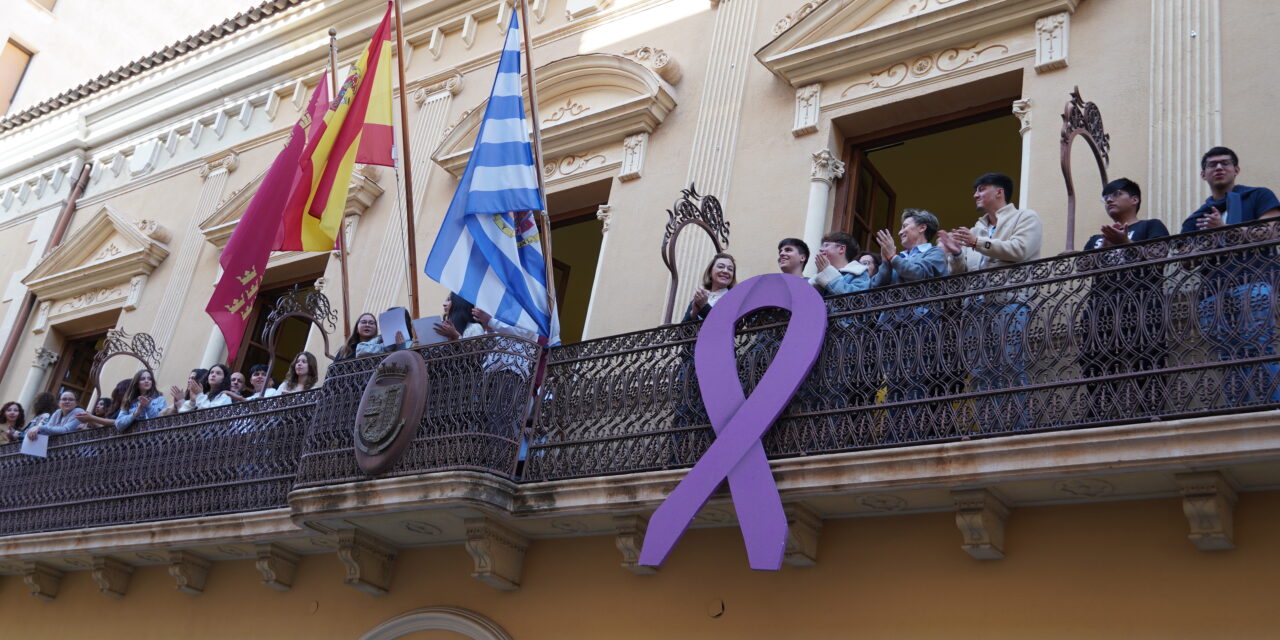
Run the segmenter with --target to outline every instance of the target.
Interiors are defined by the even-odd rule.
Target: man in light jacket
[[[1029,209],[1019,209],[1008,200],[1013,188],[1012,180],[1003,174],[987,173],[975,180],[973,199],[982,215],[972,229],[965,227],[939,232],[940,244],[947,254],[949,271],[953,274],[1033,260],[1039,257],[1042,239],[1042,226],[1038,213]]]
[[[844,294],[867,290],[870,286],[870,279],[865,266],[853,259],[860,252],[859,243],[847,233],[839,231],[833,231],[824,236],[817,255],[814,259],[817,272],[811,282],[824,296]]]
[[[1029,209],[1019,209],[1007,200],[1014,190],[1012,180],[1003,174],[987,173],[975,180],[973,197],[979,211],[983,213],[973,229],[963,227],[939,234],[940,244],[947,254],[949,270],[953,274],[1014,264],[1039,258],[1042,239],[1042,225],[1037,213]],[[965,351],[972,376],[970,382],[971,391],[981,392],[1028,386],[1031,382],[1025,355],[1026,326],[1030,315],[1026,292],[1011,291],[979,295],[964,301],[971,313],[983,319],[979,325],[969,325],[964,334]],[[1013,430],[1031,426],[1030,395],[1026,392],[981,395],[974,401],[983,432]]]

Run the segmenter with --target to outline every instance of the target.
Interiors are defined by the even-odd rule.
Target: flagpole
[[[534,156],[535,168],[541,201],[541,210],[538,217],[542,224],[540,236],[544,256],[548,317],[555,317],[555,286],[552,253],[551,228],[547,210],[545,185],[542,171],[543,161],[538,104],[532,57],[531,34],[528,5],[528,0],[520,0],[522,37],[525,51],[525,60],[527,71],[526,79],[529,96],[529,109],[532,122],[532,135],[531,144]]]
[[[418,263],[416,245],[415,213],[407,113],[406,98],[407,85],[405,79],[405,68],[403,54],[405,49],[401,5],[401,0],[392,0],[394,8],[397,53],[395,57],[397,62],[400,97],[399,101],[401,140],[400,156],[403,167],[405,196],[407,246],[409,257],[409,295],[411,318],[419,318],[418,281]]]
[[[349,311],[350,307],[348,265],[348,255],[346,250],[345,229],[345,215],[340,223],[338,230],[338,246],[341,271],[341,285],[343,313],[343,336],[350,335],[350,324]],[[330,27],[329,32],[329,63],[330,69],[329,78],[331,94],[336,99],[337,93],[337,29]]]

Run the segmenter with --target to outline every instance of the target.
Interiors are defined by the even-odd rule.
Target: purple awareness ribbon
[[[700,329],[695,347],[695,361],[699,388],[717,439],[650,518],[638,564],[659,566],[723,479],[727,478],[751,566],[755,570],[779,570],[784,553],[787,531],[786,517],[761,441],[805,379],[818,358],[825,335],[827,312],[820,294],[802,278],[785,274],[766,274],[749,279],[729,291],[714,306]],[[766,307],[778,307],[792,312],[779,349],[751,396],[745,396],[738,377],[734,349],[735,322],[748,314]]]

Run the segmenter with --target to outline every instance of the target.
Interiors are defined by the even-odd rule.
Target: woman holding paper
[[[70,433],[85,427],[76,417],[87,412],[76,406],[77,398],[73,391],[63,391],[59,397],[57,409],[48,414],[46,418],[40,423],[27,430],[26,434],[29,440],[36,440],[38,435],[42,433],[49,435],[60,435]]]

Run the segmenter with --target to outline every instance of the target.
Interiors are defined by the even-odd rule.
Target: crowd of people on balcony
[[[840,295],[1030,261],[1040,256],[1043,223],[1036,212],[1010,203],[1013,181],[1003,174],[988,173],[975,180],[973,197],[980,216],[972,228],[941,229],[937,216],[923,209],[903,209],[897,234],[883,228],[874,235],[878,251],[864,251],[853,237],[839,229],[824,235],[816,253],[801,239],[785,238],[777,244],[777,270],[802,278],[811,259],[816,269],[808,281],[824,295]],[[277,386],[266,364],[255,364],[245,374],[220,363],[191,370],[184,386],[171,386],[167,400],[150,370],[144,369],[117,384],[109,397],[99,398],[88,412],[79,407],[74,391],[37,394],[29,412],[18,402],[6,402],[0,410],[0,444],[43,435],[58,435],[95,427],[109,427],[123,433],[137,421],[315,389],[320,373],[316,356],[304,350],[293,357],[283,381]],[[1270,189],[1235,184],[1241,167],[1237,155],[1226,147],[1213,147],[1201,158],[1201,174],[1212,194],[1180,227],[1183,233],[1280,216],[1280,201]],[[1111,223],[1102,226],[1083,246],[1091,250],[1168,236],[1170,231],[1159,220],[1141,218],[1141,186],[1125,177],[1106,183],[1101,196]],[[1222,359],[1273,355],[1274,328],[1267,305],[1254,303],[1271,299],[1270,285],[1255,281],[1225,292],[1244,308],[1252,309],[1254,336],[1225,335],[1202,317],[1202,331],[1217,338]],[[432,327],[442,339],[455,340],[497,332],[533,340],[528,332],[505,324],[453,293],[443,303],[442,320]],[[704,320],[714,306],[739,281],[735,257],[720,252],[712,258],[682,317],[684,321]],[[408,348],[415,344],[411,336],[380,336],[377,316],[366,312],[358,317],[353,331],[334,358],[335,362]],[[1021,331],[1027,320],[1028,307],[1013,294],[978,296],[978,300],[1011,332]],[[961,378],[890,386],[891,401],[957,391]],[[1001,362],[1014,368],[1014,381],[1026,383],[1026,366],[1020,348],[1009,342],[984,346],[997,351],[980,362]],[[970,372],[973,390],[986,390],[1009,382],[1006,370],[1000,382],[988,365],[980,365]],[[527,365],[517,365],[500,355],[484,365],[497,379],[506,373],[528,377]],[[896,323],[922,320],[928,311],[919,309],[885,316],[881,322]],[[1085,369],[1087,375],[1114,373],[1123,367],[1092,362]],[[1280,374],[1280,363],[1263,364],[1272,375]],[[1107,295],[1103,285],[1094,294]]]

